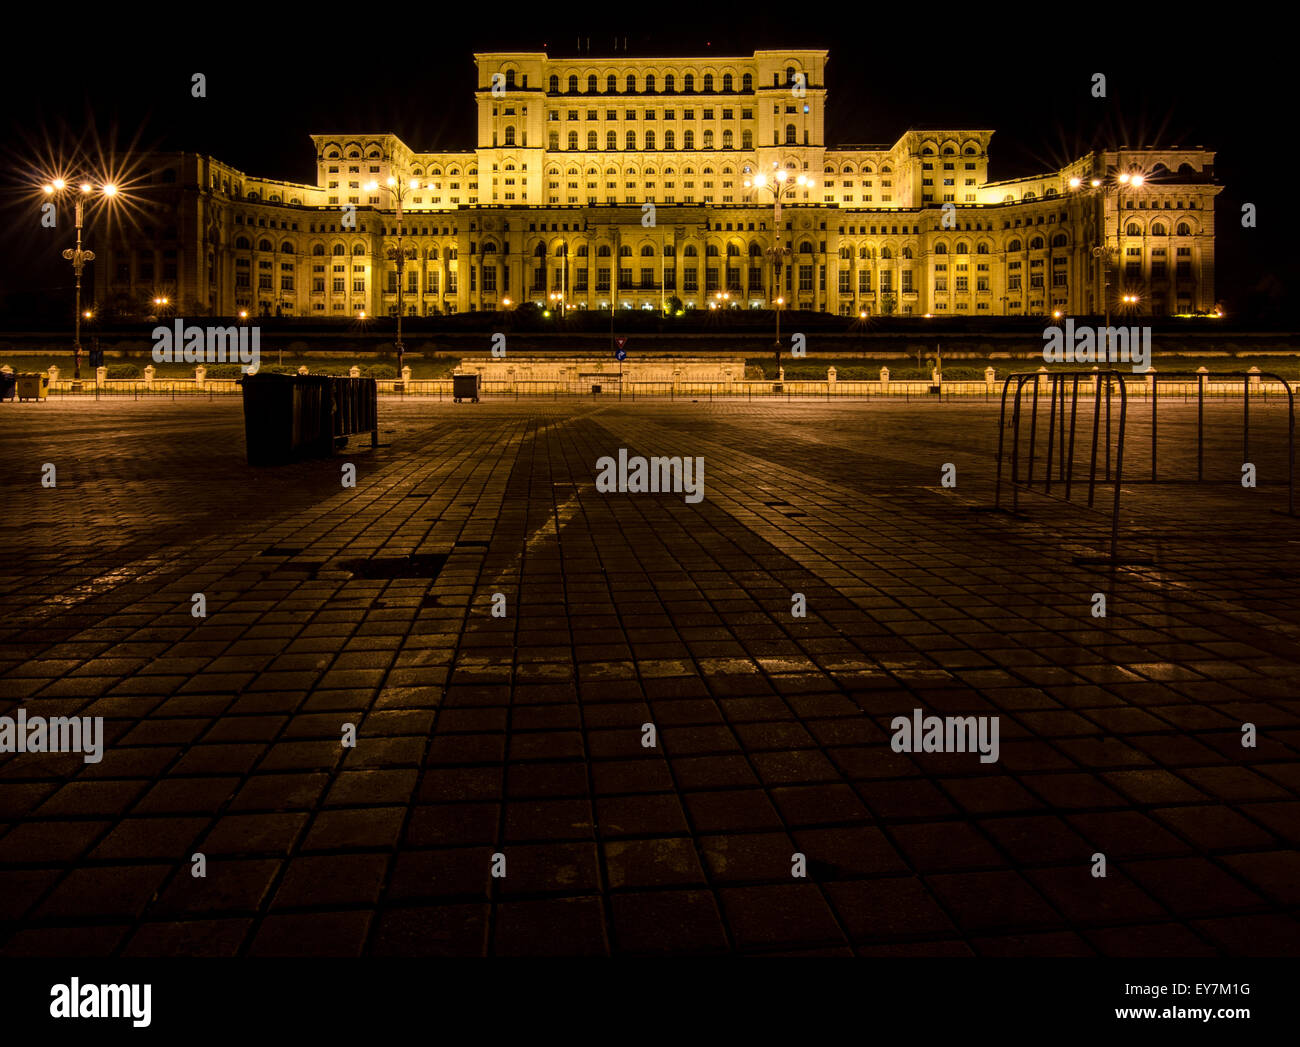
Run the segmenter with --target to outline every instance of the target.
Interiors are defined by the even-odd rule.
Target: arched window
[[[606,87],[606,93],[617,93],[617,79],[614,74],[610,74],[607,76]]]
[[[1157,222],[1151,226],[1151,235],[1156,236],[1163,236],[1167,234],[1167,230],[1163,223]]]
[[[1125,232],[1127,236],[1134,237],[1140,236],[1141,234],[1140,226],[1135,222],[1131,222],[1126,225]]]
[[[611,253],[610,246],[606,244],[602,244],[598,246],[597,257],[610,257]]]
[[[734,148],[734,138],[733,131],[728,129],[723,131],[722,148],[729,150]]]
[[[251,248],[251,244],[247,237],[241,236],[236,239],[235,245],[236,249],[245,250]]]
[[[317,244],[313,245],[312,252],[313,256],[325,256],[325,251],[324,244]]]
[[[751,258],[756,258],[761,256],[762,252],[760,245],[756,242],[751,242],[749,246],[748,253]]]
[[[548,135],[548,149],[555,151],[559,149],[559,132],[555,131],[551,131]]]
[[[683,253],[685,257],[698,257],[698,252],[697,247],[693,244],[687,244],[684,249]]]
[[[725,92],[732,92],[734,82],[732,74],[728,73],[723,75],[722,82],[722,90]]]
[[[588,94],[593,94],[597,92],[598,80],[596,74],[589,74],[587,78],[587,83],[586,90]]]
[[[559,93],[559,79],[558,75],[551,75],[549,78],[549,93]]]
[[[987,243],[980,242],[977,246],[976,253],[980,255],[985,255],[989,254],[989,247]]]
[[[786,84],[793,84],[795,81],[795,71],[794,67],[786,67],[785,74],[786,80]]]
[[[888,259],[892,259],[893,256],[892,251],[889,247],[882,247],[880,254],[881,260]]]
[[[606,149],[612,151],[617,149],[617,132],[609,129],[606,136]]]
[[[646,74],[645,89],[646,93],[654,93],[656,85],[656,78],[654,74]]]
[[[537,257],[545,257],[546,252],[544,243],[539,242],[535,247],[534,254]]]
[[[624,244],[620,246],[619,253],[619,257],[632,257],[632,250],[630,245]]]
[[[691,150],[695,148],[694,141],[694,134],[693,130],[688,129],[684,131],[684,148],[687,150]]]
[[[710,128],[703,131],[703,148],[708,149],[712,149],[714,146],[714,139],[713,132]]]
[[[664,142],[665,142],[664,148],[667,150],[671,150],[675,149],[675,132],[671,129],[667,129],[665,132]]]
[[[1178,236],[1188,236],[1192,235],[1192,231],[1190,225],[1185,222],[1180,222],[1177,226],[1176,232]]]
[[[507,125],[504,130],[504,145],[507,147],[512,147],[516,145],[515,138],[516,131],[514,125]]]
[[[569,75],[567,82],[568,93],[572,94],[577,93],[578,87],[578,80],[576,75]]]
[[[753,88],[753,79],[751,74],[747,73],[742,75],[742,91],[747,92],[751,92]]]
[[[579,257],[584,258],[588,257],[588,245],[584,244],[580,244],[577,249],[576,254]]]
[[[273,246],[269,240],[263,239],[258,242],[258,250],[268,252],[273,250]]]
[[[753,147],[753,135],[751,130],[744,130],[742,133],[742,148],[745,150],[751,150]]]
[[[1029,244],[1030,250],[1042,250],[1044,246],[1044,242],[1042,237],[1036,237],[1032,238]]]
[[[675,76],[671,74],[665,74],[664,83],[664,87],[665,93],[675,93]]]
[[[969,254],[969,245],[964,241],[958,241],[955,247],[954,253],[958,255],[965,255]]]
[[[652,257],[654,253],[654,248],[650,245],[643,245],[639,254],[643,257]]]
[[[935,254],[940,255],[945,255],[948,253],[946,243],[940,242],[935,245]]]
[[[902,251],[902,257],[905,259],[912,259],[913,255],[912,247],[904,247]]]
[[[636,134],[634,130],[628,130],[625,135],[626,149],[629,150],[636,150]]]
[[[576,150],[578,147],[578,134],[575,130],[568,133],[568,150]]]
[[[1051,246],[1054,248],[1064,248],[1067,244],[1067,239],[1066,235],[1062,233],[1058,233],[1051,239]]]
[[[712,73],[706,73],[703,77],[703,91],[706,93],[712,93],[714,89],[714,78]]]
[[[626,82],[626,93],[636,93],[636,80],[634,74],[627,74],[625,84]]]
[[[427,255],[429,260],[439,260],[439,248],[435,245],[429,248]]]
[[[803,255],[806,254],[811,255],[813,252],[811,243],[805,241],[799,245],[799,254]]]
[[[363,243],[356,243],[353,247],[352,253],[354,257],[365,256],[365,249]]]
[[[719,257],[719,250],[717,244],[708,244],[706,247],[706,257]]]
[[[694,93],[695,87],[694,78],[694,74],[688,73],[684,75],[684,93]]]
[[[587,134],[587,144],[586,148],[590,151],[595,151],[598,147],[598,141],[597,132],[593,130],[589,130]]]
[[[1008,242],[1006,249],[1009,252],[1018,252],[1022,250],[1022,242],[1018,239],[1013,239]]]
[[[869,247],[863,246],[859,250],[859,258],[862,260],[868,260],[870,256]],[[945,245],[940,244],[939,247],[943,247]],[[944,253],[944,251],[940,251],[936,253]]]
[[[797,134],[795,124],[787,124],[785,128],[785,145],[797,145]]]
[[[653,150],[656,148],[655,143],[655,133],[652,129],[645,132],[645,150]]]

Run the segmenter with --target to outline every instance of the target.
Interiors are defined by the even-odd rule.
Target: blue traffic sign
[[[619,347],[615,354],[616,359],[621,362],[625,359],[627,355],[626,351]]]

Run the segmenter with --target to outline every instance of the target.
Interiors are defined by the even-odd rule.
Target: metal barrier
[[[1074,482],[1075,450],[1080,379],[1086,379],[1093,386],[1093,416],[1088,478],[1087,508],[1094,508],[1097,474],[1103,383],[1105,404],[1104,482],[1112,482],[1110,560],[1117,561],[1119,510],[1127,410],[1127,393],[1122,374],[1116,370],[1083,372],[1022,372],[1010,374],[1004,382],[1001,400],[994,509],[1001,509],[1007,395],[1013,382],[1016,386],[1012,414],[1011,476],[1012,512],[1018,511],[1020,489],[1033,490],[1040,392],[1046,383],[1051,389],[1045,468],[1042,477],[1043,495],[1052,496],[1053,452],[1057,455],[1058,488],[1063,484],[1065,501],[1071,501]],[[1025,383],[1034,382],[1030,414],[1028,462],[1024,481],[1020,476],[1022,396]],[[1113,406],[1112,387],[1119,388],[1119,414],[1113,480],[1110,458]],[[1065,385],[1068,379],[1071,388],[1067,441]],[[1058,408],[1060,432],[1057,438]]]
[[[1184,382],[1195,378],[1197,387],[1197,482],[1204,482],[1204,407],[1209,380],[1240,379],[1242,383],[1242,464],[1250,463],[1250,401],[1252,387],[1258,388],[1266,396],[1263,379],[1278,382],[1286,393],[1288,405],[1287,483],[1288,491],[1288,506],[1286,515],[1295,516],[1295,423],[1293,390],[1287,381],[1277,374],[1261,372],[1236,372],[1176,371],[1161,372],[1151,371],[1146,377],[1150,379],[1151,423],[1151,483],[1158,483],[1158,407],[1160,382],[1173,380]]]
[[[1054,471],[1058,495],[1073,502],[1080,383],[1090,384],[1093,403],[1086,506],[1094,509],[1101,444],[1103,482],[1114,485],[1110,505],[1110,563],[1118,563],[1118,527],[1129,397],[1124,375],[1117,370],[1096,370],[1019,372],[1005,378],[1001,399],[994,510],[1002,510],[1004,459],[1010,458],[1011,511],[1018,512],[1020,491],[1035,491],[1035,470],[1038,459],[1040,394],[1048,388],[1046,452],[1038,483],[1044,496],[1053,496]],[[1295,435],[1294,394],[1288,382],[1276,374],[1255,372],[1151,371],[1139,377],[1147,389],[1151,410],[1151,483],[1168,482],[1160,480],[1158,451],[1160,384],[1195,381],[1197,401],[1197,483],[1204,482],[1205,402],[1213,381],[1242,381],[1242,464],[1250,462],[1250,403],[1252,387],[1267,395],[1262,379],[1278,383],[1287,396],[1287,515],[1295,516]],[[1029,409],[1027,464],[1021,477],[1022,421],[1025,384],[1033,381],[1033,393]],[[1114,388],[1119,390],[1118,416],[1113,442]],[[1015,387],[1010,424],[1007,418],[1007,400],[1013,383]],[[1010,454],[1006,449],[1007,428],[1011,430]],[[1114,469],[1110,463],[1114,443]]]
[[[370,431],[372,448],[378,445],[377,387],[374,379],[303,375],[255,374],[243,379],[243,401],[248,462],[253,465],[276,464],[304,457],[327,457],[350,436]]]

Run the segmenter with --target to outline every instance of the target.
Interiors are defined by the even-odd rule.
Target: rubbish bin
[[[330,424],[329,379],[324,376],[285,375],[259,372],[245,375],[242,381],[247,457],[249,465],[279,464],[300,457],[326,457],[333,452],[333,439]]]
[[[453,374],[453,396],[454,402],[458,403],[464,400],[471,400],[475,403],[479,402],[479,382],[480,376],[476,373],[470,374]]]
[[[49,380],[48,375],[39,373],[16,374],[16,391],[18,400],[44,400],[48,397]]]
[[[16,375],[8,371],[0,371],[0,401],[7,400],[11,401],[15,399],[16,391]]]

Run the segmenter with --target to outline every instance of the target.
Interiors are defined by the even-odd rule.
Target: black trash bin
[[[16,389],[17,377],[14,373],[0,371],[0,401],[8,400],[13,401],[16,396]]]
[[[260,373],[245,375],[242,381],[247,457],[250,465],[279,464],[303,457],[327,456],[333,452],[333,437],[330,424],[329,379],[325,376]]]
[[[458,403],[464,400],[471,400],[479,403],[479,376],[476,372],[472,374],[453,374],[453,401]]]

